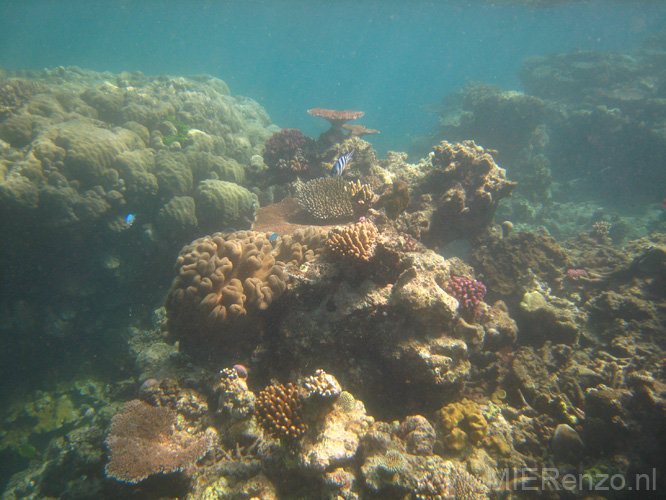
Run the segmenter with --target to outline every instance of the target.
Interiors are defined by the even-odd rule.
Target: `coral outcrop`
[[[227,350],[251,345],[257,334],[250,327],[243,333],[237,332],[231,325],[268,308],[286,288],[286,276],[283,270],[283,264],[275,260],[272,244],[264,234],[250,231],[242,231],[229,234],[218,233],[196,240],[182,249],[176,264],[177,274],[166,301],[166,306],[170,332],[187,348],[199,345],[204,351],[221,345]]]

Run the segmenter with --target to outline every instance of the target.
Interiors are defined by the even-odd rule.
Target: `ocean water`
[[[364,125],[381,131],[372,143],[379,152],[407,150],[414,137],[430,132],[437,119],[422,106],[439,103],[445,95],[472,81],[481,81],[509,89],[521,90],[517,73],[526,57],[581,50],[629,50],[666,24],[666,8],[658,2],[578,2],[545,9],[478,1],[216,1],[68,2],[38,0],[33,2],[1,2],[0,65],[11,70],[73,65],[98,71],[141,71],[146,74],[210,74],[226,81],[234,95],[244,95],[259,101],[279,127],[297,128],[316,138],[328,125],[305,114],[311,108],[365,110]]]
[[[338,500],[432,498],[436,481],[474,490],[465,499],[486,500],[501,473],[530,464],[554,466],[562,473],[614,474],[630,483],[637,474],[648,474],[647,495],[626,489],[611,499],[664,499],[666,423],[666,1],[461,0],[161,1],[0,0],[0,485],[1,499],[202,499],[255,498]],[[327,132],[329,123],[306,113],[311,108],[364,111],[358,123],[381,132],[363,140]],[[331,181],[333,163],[355,150],[338,188],[311,188],[327,205],[313,209],[300,180]],[[250,281],[241,281],[257,265],[227,265],[236,244],[265,259]],[[273,426],[270,403],[279,391],[294,420]],[[588,498],[586,492],[556,494],[545,487],[536,498]],[[187,75],[208,75],[227,82],[232,98],[217,81]],[[301,129],[309,141],[278,129]],[[139,467],[122,452],[147,459]],[[228,286],[219,290],[221,268]]]

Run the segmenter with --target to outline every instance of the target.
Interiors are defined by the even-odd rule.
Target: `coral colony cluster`
[[[527,61],[521,73],[528,93],[502,91],[484,84],[464,87],[439,126],[409,154],[391,152],[382,159],[366,139],[378,132],[356,123],[365,113],[314,108],[307,113],[331,126],[315,140],[294,129],[278,129],[256,101],[232,96],[223,81],[210,77],[149,77],[139,73],[101,74],[74,68],[0,74],[0,195],[2,268],[0,330],[7,342],[0,367],[18,367],[11,353],[25,353],[34,376],[57,372],[59,380],[40,391],[22,390],[0,412],[0,442],[6,498],[180,498],[184,500],[285,499],[359,500],[372,499],[462,500],[599,498],[593,487],[605,475],[623,476],[664,469],[666,386],[662,333],[666,328],[666,224],[659,206],[666,173],[655,152],[666,150],[657,110],[661,104],[659,62],[666,56],[666,36],[653,37],[633,56],[579,52]],[[645,216],[627,220],[589,197],[589,182],[599,183],[601,199],[652,197]],[[571,490],[523,490],[543,480],[541,465],[591,479]],[[89,370],[65,377],[60,359]],[[464,259],[452,256],[458,239],[469,244]],[[92,367],[80,345],[98,356]],[[599,137],[579,141],[594,128]],[[647,155],[640,148],[657,141]],[[506,470],[524,472],[506,479]]]

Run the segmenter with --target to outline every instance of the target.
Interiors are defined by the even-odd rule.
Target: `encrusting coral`
[[[375,225],[368,221],[364,221],[352,225],[334,229],[329,233],[327,245],[331,253],[335,256],[354,261],[368,261],[374,254],[379,234]]]
[[[153,474],[181,471],[194,464],[204,456],[213,445],[213,434],[203,433],[196,436],[175,429],[176,414],[169,409],[151,406],[139,400],[132,400],[125,404],[120,412],[113,417],[106,443],[110,452],[110,460],[106,467],[106,476],[130,483],[138,483]]]
[[[271,384],[259,393],[256,402],[256,411],[259,422],[268,433],[277,438],[289,440],[297,439],[305,433],[306,427],[301,415],[301,398],[298,388],[290,383],[286,385],[280,384]]]

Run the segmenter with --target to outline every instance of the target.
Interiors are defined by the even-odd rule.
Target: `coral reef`
[[[142,481],[152,474],[182,471],[202,458],[212,446],[212,436],[206,434],[199,436],[193,436],[183,431],[175,430],[175,413],[165,408],[153,407],[139,400],[134,400],[125,404],[120,412],[113,417],[106,442],[110,453],[110,460],[106,467],[107,476],[126,482],[135,483]]]
[[[368,261],[373,256],[377,242],[378,234],[377,228],[373,223],[366,221],[335,229],[330,232],[326,244],[331,254],[337,257],[354,261]]]

